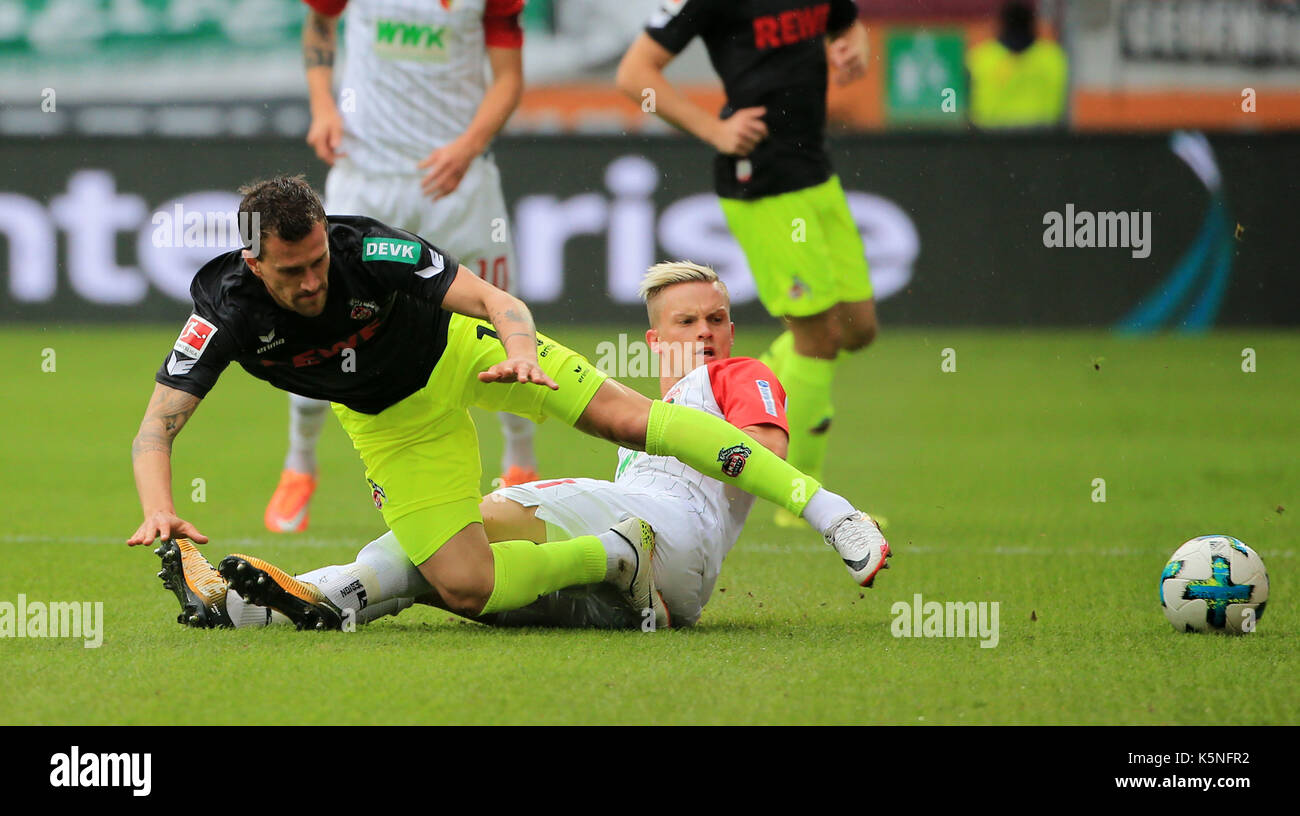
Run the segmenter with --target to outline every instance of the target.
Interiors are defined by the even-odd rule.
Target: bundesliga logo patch
[[[372,489],[372,499],[377,509],[382,510],[383,504],[386,499],[386,494],[382,487],[377,484],[373,480],[367,479]]]
[[[198,360],[217,331],[217,326],[196,314],[192,314],[179,336],[174,345],[174,350]]]
[[[717,461],[722,463],[722,471],[726,476],[735,478],[742,472],[748,457],[752,452],[750,448],[742,444],[720,450]]]

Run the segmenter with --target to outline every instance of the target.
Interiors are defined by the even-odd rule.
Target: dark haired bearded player
[[[290,392],[329,401],[365,464],[371,495],[406,555],[450,610],[471,617],[517,609],[561,588],[609,581],[620,589],[634,609],[653,610],[657,625],[668,622],[651,570],[655,536],[649,524],[631,517],[607,532],[538,545],[524,540],[488,543],[479,510],[481,466],[469,406],[508,411],[539,421],[548,416],[633,450],[674,457],[706,476],[786,507],[825,535],[857,582],[868,586],[884,563],[890,548],[871,519],[760,445],[740,429],[700,410],[648,399],[605,376],[582,357],[535,331],[528,309],[517,299],[483,281],[432,244],[366,217],[326,217],[318,199],[302,178],[281,177],[245,188],[240,213],[257,214],[261,229],[258,256],[248,249],[222,254],[199,269],[191,286],[195,309],[155,377],[157,384],[133,446],[133,465],[145,519],[127,542],[134,546],[182,536],[204,544],[208,538],[175,514],[170,485],[171,443],[228,364],[235,360],[251,375]]]
[[[495,286],[515,294],[518,275],[507,210],[490,144],[518,103],[523,86],[521,13],[524,0],[459,0],[455,3],[423,0],[304,0],[310,8],[304,21],[302,45],[312,118],[307,140],[320,159],[331,166],[323,193],[329,213],[368,215],[418,235],[433,235],[467,267]],[[270,532],[300,532],[308,528],[310,501],[318,480],[316,449],[329,406],[326,402],[290,394],[289,445],[279,482],[264,512],[264,524]],[[537,478],[532,423],[511,413],[499,414],[504,438],[501,483],[515,484]],[[336,103],[334,85],[339,19],[346,13],[346,46]]]

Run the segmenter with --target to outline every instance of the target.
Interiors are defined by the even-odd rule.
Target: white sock
[[[292,620],[268,608],[255,605],[246,601],[236,591],[232,589],[227,591],[226,598],[226,610],[235,628],[257,628],[272,625],[292,625]]]
[[[329,406],[328,402],[290,394],[289,449],[285,459],[284,468],[298,472],[312,474],[316,473],[316,446],[321,433]]]
[[[390,531],[366,545],[357,555],[356,562],[368,566],[373,572],[379,584],[375,591],[378,600],[399,597],[417,597],[431,591],[432,587],[410,560],[393,533]]]
[[[846,517],[858,511],[844,498],[821,487],[811,498],[805,506],[802,516],[809,524],[824,535],[828,535],[836,524]]]
[[[324,567],[296,576],[297,580],[311,584],[320,590],[327,600],[341,610],[351,610],[354,614],[360,612],[368,604],[381,602],[388,598],[379,596],[379,582],[370,568],[355,562],[347,565],[333,565]]]
[[[389,598],[379,603],[369,604],[356,615],[356,624],[361,625],[367,624],[379,618],[389,615],[396,615],[405,609],[413,605],[414,599],[409,597]]]
[[[623,584],[627,584],[637,563],[637,555],[628,541],[619,534],[610,529],[596,536],[605,548],[607,563],[605,580]]]
[[[536,470],[536,460],[533,445],[534,423],[523,417],[507,412],[500,412],[499,416],[505,442],[502,463],[503,473],[513,466]]]

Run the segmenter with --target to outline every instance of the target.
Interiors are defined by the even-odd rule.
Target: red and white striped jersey
[[[615,483],[622,494],[641,493],[653,497],[670,496],[686,500],[704,516],[697,520],[698,534],[708,540],[710,553],[719,562],[735,544],[754,501],[752,495],[702,474],[674,458],[620,448]],[[785,392],[770,369],[760,361],[750,358],[734,357],[712,362],[694,369],[673,386],[664,397],[664,401],[699,409],[721,418],[738,427],[768,424],[788,431],[785,407]]]
[[[412,173],[430,151],[457,138],[468,128],[486,92],[488,69],[486,47],[522,48],[522,32],[517,21],[525,0],[306,0],[316,11],[333,16],[346,10],[342,75],[338,83],[339,109],[345,123],[342,149],[361,170],[379,173]]]

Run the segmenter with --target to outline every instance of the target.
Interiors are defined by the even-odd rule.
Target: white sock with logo
[[[513,466],[522,468],[535,470],[537,465],[533,445],[535,423],[525,418],[508,412],[499,412],[499,416],[505,442],[502,463],[503,473]]]
[[[289,449],[285,459],[284,468],[302,473],[316,474],[316,445],[321,434],[329,406],[328,402],[290,394]]]

